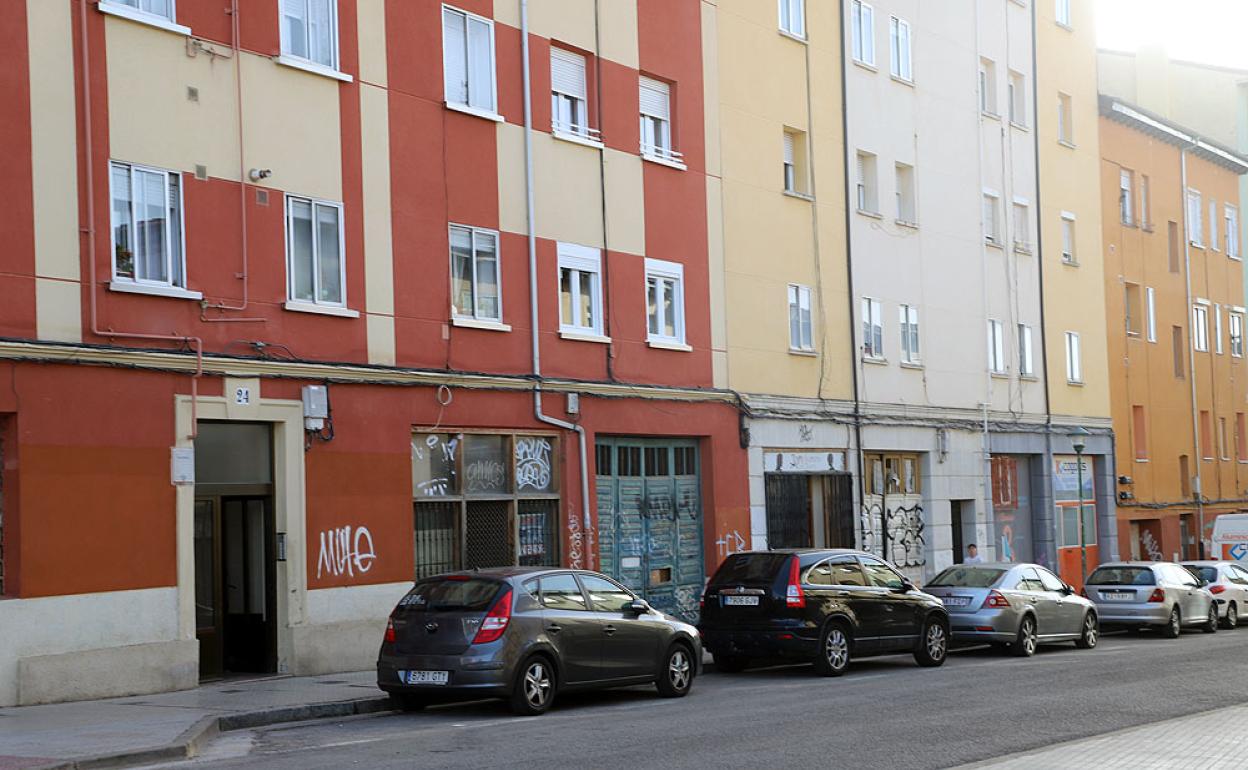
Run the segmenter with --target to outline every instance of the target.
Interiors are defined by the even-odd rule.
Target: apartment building
[[[181,2],[158,0],[26,0],[0,20],[12,70],[0,87],[10,162],[0,170],[8,197],[0,327],[3,518],[0,522],[0,706],[181,688],[224,673],[307,673],[368,667],[389,609],[415,577],[454,567],[555,563],[605,570],[671,612],[695,615],[705,571],[750,523],[738,402],[715,386],[717,322],[710,303],[718,253],[707,217],[719,191],[703,76],[712,8],[696,2],[273,0]]]
[[[1248,430],[1245,420],[1248,386],[1244,365],[1243,257],[1238,203],[1241,179],[1248,171],[1247,158],[1170,120],[1113,96],[1103,96],[1100,103],[1101,173],[1106,300],[1114,424],[1117,435],[1119,526],[1124,557],[1156,560],[1193,559],[1209,555],[1214,521],[1220,513],[1243,510],[1248,500]]]

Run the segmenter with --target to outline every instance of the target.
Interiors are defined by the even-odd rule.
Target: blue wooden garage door
[[[599,553],[602,571],[628,586],[661,611],[696,623],[703,582],[703,521],[700,495],[698,446],[696,440],[599,438],[596,445]]]

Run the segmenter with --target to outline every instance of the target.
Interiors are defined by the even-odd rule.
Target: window
[[[1238,221],[1238,213],[1237,208],[1227,203],[1224,210],[1224,225],[1226,245],[1226,253],[1228,257],[1238,259],[1241,257],[1240,250],[1240,237]]]
[[[1248,462],[1248,424],[1245,413],[1240,412],[1236,414],[1236,435],[1237,455],[1239,462]]]
[[[1001,321],[989,319],[988,326],[989,371],[995,374],[1006,374],[1006,366],[1004,349],[1003,326]]]
[[[1069,212],[1062,212],[1061,217],[1062,252],[1062,261],[1068,264],[1077,264],[1075,228],[1076,218],[1074,214]]]
[[[576,579],[572,574],[565,573],[551,576],[546,576],[540,579],[541,600],[544,607],[556,610],[571,611],[584,611],[588,610],[582,590]]]
[[[1181,493],[1184,498],[1191,498],[1191,478],[1189,457],[1185,454],[1179,456],[1179,466]]]
[[[1151,287],[1145,288],[1146,314],[1146,319],[1147,341],[1154,344],[1157,340],[1156,329],[1155,290]]]
[[[902,163],[895,163],[897,209],[896,217],[899,222],[913,225],[917,223],[915,174],[913,166]]]
[[[1068,27],[1072,26],[1071,17],[1071,0],[1055,0],[1056,4],[1055,13],[1056,20],[1058,24]]]
[[[1074,142],[1073,135],[1073,122],[1072,101],[1070,95],[1059,92],[1058,99],[1058,136],[1059,142],[1073,146]]]
[[[906,363],[917,364],[921,362],[921,353],[919,329],[919,314],[917,306],[901,305],[899,311],[901,347],[901,360]]]
[[[1214,321],[1214,344],[1215,352],[1220,355],[1224,353],[1222,321],[1222,309],[1220,304],[1213,305]]]
[[[838,556],[819,564],[808,573],[807,580],[808,584],[819,585],[865,586],[866,582],[860,566],[856,558],[852,556]]]
[[[1200,420],[1199,424],[1200,432],[1200,443],[1202,459],[1209,461],[1214,460],[1214,440],[1211,413],[1207,410],[1201,410],[1199,414]]]
[[[174,0],[101,0],[107,3],[132,8],[144,14],[148,14],[175,23]]]
[[[1140,179],[1139,194],[1139,218],[1141,227],[1147,230],[1151,230],[1152,226],[1151,213],[1150,190],[1150,178],[1146,175],[1141,175]]]
[[[788,296],[790,339],[790,349],[798,351],[813,351],[813,330],[811,308],[811,292],[809,287],[803,285],[791,284],[788,287]]]
[[[1127,335],[1138,336],[1142,334],[1145,320],[1142,305],[1141,288],[1138,284],[1126,283],[1124,294],[1124,306],[1125,324]]]
[[[1230,352],[1233,357],[1242,358],[1244,354],[1244,340],[1243,336],[1244,326],[1244,315],[1242,311],[1238,310],[1233,310],[1228,313],[1229,336],[1230,346]]]
[[[282,0],[281,39],[282,54],[309,61],[335,71],[338,67],[337,0]]]
[[[1066,332],[1066,361],[1068,382],[1074,384],[1082,384],[1081,350],[1080,335],[1076,332]]]
[[[552,45],[551,49],[552,131],[557,134],[568,134],[585,138],[597,139],[597,131],[589,127],[587,92],[587,64],[584,56]]]
[[[633,594],[608,579],[594,575],[580,574],[579,579],[585,591],[588,595],[591,607],[594,611],[618,613],[625,612],[634,600]]]
[[[1228,461],[1231,459],[1230,455],[1228,434],[1227,427],[1227,421],[1225,417],[1219,417],[1219,429],[1218,436],[1220,452],[1220,458],[1224,461]]]
[[[185,245],[181,175],[175,172],[116,162],[111,162],[110,167],[112,209],[113,263],[113,281],[142,285],[185,288]]]
[[[1193,336],[1193,344],[1196,351],[1201,352],[1208,352],[1209,348],[1208,331],[1208,307],[1203,304],[1197,304],[1193,306],[1193,314],[1192,318],[1193,328],[1192,332]]]
[[[645,262],[646,268],[646,293],[648,328],[648,340],[678,344],[684,344],[685,338],[683,295],[683,264],[647,258]]]
[[[786,129],[783,134],[783,180],[785,192],[798,195],[806,195],[808,191],[806,137],[804,133],[799,131]]]
[[[1147,423],[1145,409],[1142,405],[1132,405],[1132,435],[1135,457],[1136,461],[1145,461],[1149,458],[1147,434]]]
[[[1016,198],[1013,203],[1013,245],[1015,250],[1025,253],[1031,253],[1029,204],[1027,200]]]
[[[804,0],[779,0],[779,25],[781,30],[796,37],[805,38]]]
[[[857,208],[859,212],[874,214],[878,213],[877,157],[873,154],[860,151],[857,154]]]
[[[1187,197],[1187,215],[1188,237],[1190,243],[1199,247],[1203,247],[1203,215],[1201,195],[1198,191],[1189,189]]]
[[[991,60],[981,57],[979,71],[979,88],[980,108],[982,113],[992,116],[998,116],[997,106],[996,79],[995,63]]]
[[[878,454],[867,454],[865,458],[869,476],[865,485],[867,494],[876,495],[917,495],[921,494],[920,456],[915,454],[886,455]]]
[[[1176,222],[1170,221],[1168,224],[1168,252],[1169,272],[1176,274],[1180,272],[1180,253],[1179,230]]]
[[[494,53],[494,28],[491,20],[443,5],[443,40],[445,97],[447,104],[493,113],[496,109],[496,93]]]
[[[1018,324],[1019,346],[1019,374],[1023,377],[1033,377],[1035,374],[1033,358],[1033,347],[1032,328],[1024,324]]]
[[[891,65],[891,74],[895,77],[908,81],[913,81],[912,62],[911,30],[910,23],[893,16],[890,20]]]
[[[994,245],[1001,245],[999,217],[999,208],[1000,204],[999,197],[995,192],[985,191],[983,195],[983,224],[985,241]]]
[[[1047,591],[1062,593],[1066,590],[1066,584],[1059,578],[1047,570],[1042,568],[1037,568],[1033,571],[1039,576],[1043,589]]]
[[[332,306],[344,306],[345,268],[343,257],[342,206],[337,203],[287,196],[286,201],[289,301]]]
[[[1134,226],[1135,222],[1134,212],[1133,179],[1133,172],[1121,168],[1120,173],[1119,204],[1120,220],[1125,225]]]
[[[1011,123],[1021,126],[1027,126],[1027,94],[1024,75],[1011,71],[1008,78],[1009,119]]]
[[[1216,201],[1211,199],[1208,206],[1209,214],[1209,247],[1214,250],[1219,250],[1218,219],[1218,207]]]
[[[902,576],[884,563],[874,558],[864,556],[860,558],[870,586],[899,590],[904,586],[905,580]]]
[[[874,18],[874,11],[872,6],[859,0],[852,0],[850,8],[851,16],[851,32],[852,54],[855,61],[872,66],[875,66]]]
[[[883,359],[885,355],[883,345],[882,305],[879,300],[864,297],[862,301],[862,315],[863,333],[862,350],[864,358]]]
[[[1172,326],[1172,351],[1174,376],[1178,379],[1183,379],[1185,376],[1185,365],[1184,342],[1183,329],[1179,326]]]
[[[642,75],[639,81],[641,141],[641,151],[644,156],[670,161],[679,161],[682,155],[673,149],[671,122],[671,85]]]
[[[498,322],[502,322],[501,307],[498,244],[498,236],[495,231],[452,225],[450,229],[450,244],[452,283],[452,317]]]
[[[560,242],[558,250],[561,332],[577,334],[601,335],[602,323],[601,253],[598,249]]]

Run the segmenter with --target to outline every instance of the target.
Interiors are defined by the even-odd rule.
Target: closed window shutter
[[[784,163],[788,165],[794,165],[794,135],[786,131],[783,136],[784,158]]]
[[[551,68],[552,90],[556,92],[584,100],[586,97],[586,61],[583,56],[561,49],[551,47]]]
[[[468,99],[467,76],[466,19],[462,14],[446,9],[443,14],[444,75],[445,83],[445,100],[450,103],[467,104]]]
[[[665,83],[642,76],[639,81],[639,91],[640,113],[663,120],[670,120],[670,86]]]

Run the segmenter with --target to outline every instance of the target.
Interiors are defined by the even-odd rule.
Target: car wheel
[[[819,652],[815,660],[815,670],[819,675],[831,677],[840,676],[846,672],[850,661],[851,651],[851,644],[849,632],[841,622],[833,622],[826,625],[820,640]]]
[[[1181,631],[1181,616],[1179,608],[1177,606],[1173,608],[1168,620],[1162,631],[1162,635],[1166,638],[1172,639],[1180,637]]]
[[[535,716],[545,713],[553,702],[556,692],[556,679],[553,667],[547,658],[540,656],[534,656],[525,660],[517,671],[510,700],[513,712],[522,716]]]
[[[390,702],[396,710],[404,712],[417,712],[422,710],[428,705],[428,701],[419,696],[405,693],[390,693]]]
[[[1038,644],[1035,618],[1025,614],[1019,626],[1015,641],[1011,645],[1011,653],[1018,657],[1030,657],[1035,654]]]
[[[1081,649],[1091,649],[1095,647],[1099,638],[1099,625],[1096,615],[1089,611],[1085,616],[1080,637],[1076,641],[1076,646]]]
[[[1238,626],[1238,615],[1236,603],[1232,602],[1228,606],[1226,617],[1223,622],[1225,628],[1229,630],[1235,630]]]
[[[713,655],[713,662],[717,671],[725,673],[737,673],[742,671],[748,667],[749,660],[743,657],[717,653]]]
[[[914,655],[916,661],[920,666],[935,667],[943,665],[947,656],[949,640],[949,632],[947,622],[937,617],[931,617],[924,624],[921,640],[921,645]]]
[[[1205,633],[1210,634],[1217,632],[1219,625],[1219,620],[1217,606],[1215,603],[1211,602],[1207,619],[1205,623],[1201,626],[1201,630]]]
[[[675,698],[684,697],[690,690],[693,682],[695,667],[692,655],[687,645],[680,643],[675,643],[669,649],[663,659],[663,665],[656,680],[656,686],[661,696],[669,698]]]

